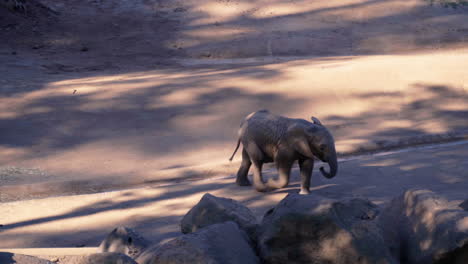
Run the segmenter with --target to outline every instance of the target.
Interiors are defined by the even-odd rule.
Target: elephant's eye
[[[326,146],[323,144],[319,146],[320,150],[323,151],[325,150]]]

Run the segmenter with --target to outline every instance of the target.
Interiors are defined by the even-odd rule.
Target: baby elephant
[[[332,178],[336,175],[338,167],[334,141],[333,137],[329,131],[325,128],[317,118],[312,117],[313,123],[302,119],[294,119],[275,115],[266,110],[262,110],[249,114],[242,122],[238,133],[239,137],[236,148],[230,160],[232,160],[239,147],[241,142],[243,146],[242,157],[242,162],[237,174],[236,183],[241,186],[245,186],[250,185],[247,175],[250,167],[253,165],[253,182],[256,190],[262,192],[274,189],[286,187],[288,185],[292,166],[294,161],[298,160],[300,169],[301,183],[301,189],[300,194],[309,194],[311,176],[314,164],[314,156],[329,164],[330,172],[325,171],[323,167],[320,168],[321,173],[327,178]],[[275,162],[279,174],[277,180],[270,179],[266,184],[263,180],[261,171],[263,163]]]

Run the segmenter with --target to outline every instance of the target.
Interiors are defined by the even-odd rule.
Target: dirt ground
[[[13,12],[0,6],[0,36],[0,73],[0,130],[0,171],[3,193],[7,193],[6,186],[55,182],[54,188],[44,189],[37,185],[25,188],[41,190],[36,195],[77,192],[77,188],[96,190],[219,173],[232,173],[237,165],[226,163],[236,142],[236,131],[242,117],[263,107],[279,114],[307,119],[312,115],[319,117],[334,133],[339,153],[350,153],[395,146],[463,138],[468,128],[467,74],[468,62],[468,8],[447,8],[424,1],[259,1],[124,1],[45,1],[39,6],[30,0],[24,11]],[[16,199],[5,194],[4,201]]]
[[[258,193],[250,187],[240,187],[234,184],[234,175],[207,179],[199,181],[187,181],[163,185],[148,185],[142,188],[135,188],[119,191],[80,195],[65,196],[4,203],[0,203],[0,225],[0,248],[46,248],[39,252],[30,249],[21,252],[29,254],[58,255],[74,254],[76,248],[89,247],[78,251],[79,254],[93,252],[106,235],[117,226],[128,226],[139,232],[146,238],[156,243],[180,235],[180,220],[200,199],[206,193],[235,199],[250,208],[259,221],[266,211],[274,206],[289,193],[297,193],[299,189],[299,179],[298,170],[294,168],[290,186],[270,193]],[[393,153],[384,153],[341,159],[339,163],[339,174],[333,179],[323,178],[317,168],[313,172],[311,192],[315,195],[320,195],[332,199],[359,198],[367,198],[382,207],[394,197],[411,188],[429,189],[458,204],[467,199],[468,177],[467,165],[468,141],[464,141],[428,147],[404,149]],[[275,170],[267,170],[266,176],[270,177],[275,174]]]
[[[11,208],[21,205],[45,209],[51,200],[38,199],[59,195],[71,195],[168,184],[190,180],[197,186],[198,180],[228,177],[236,172],[240,155],[231,163],[227,162],[236,144],[236,132],[242,118],[250,112],[265,108],[277,114],[307,119],[315,115],[333,132],[341,157],[423,144],[431,144],[468,139],[468,6],[444,7],[439,1],[353,0],[310,1],[224,0],[110,0],[26,1],[25,8],[14,11],[5,7],[0,0],[0,203]],[[10,233],[1,247],[73,246],[76,240],[52,244],[47,230],[46,239],[29,240],[35,229]],[[173,190],[155,190],[151,197],[163,196],[169,191],[171,200],[178,192],[196,192],[189,189]],[[93,227],[91,233],[108,225],[111,230],[118,222]],[[235,187],[229,179],[218,191]],[[25,214],[20,222],[35,221],[31,215]],[[381,173],[394,173],[384,165]],[[98,205],[93,213],[98,214],[102,208]],[[192,205],[197,196],[182,207]],[[85,241],[94,245],[98,238]],[[76,236],[76,231],[63,233]],[[373,186],[366,194],[372,195]]]

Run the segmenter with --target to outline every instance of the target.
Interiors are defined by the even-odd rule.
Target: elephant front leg
[[[242,155],[242,162],[240,167],[237,173],[236,183],[240,186],[247,186],[251,185],[250,181],[248,179],[248,175],[249,167],[250,169],[252,163],[248,154],[246,150],[244,149],[243,148]]]
[[[300,194],[309,194],[310,192],[310,186],[312,171],[313,171],[314,161],[313,159],[305,159],[303,160],[299,160],[300,173],[301,181],[301,187]]]

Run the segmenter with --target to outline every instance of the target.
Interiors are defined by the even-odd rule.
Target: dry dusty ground
[[[43,5],[29,4],[23,12],[12,12],[0,5],[0,199],[3,212],[8,208],[5,223],[16,225],[14,229],[2,233],[1,247],[75,246],[77,242],[94,246],[108,230],[119,224],[139,225],[144,233],[151,229],[155,211],[162,214],[158,221],[173,223],[207,190],[245,200],[254,207],[271,204],[284,194],[259,195],[250,190],[237,188],[230,178],[206,189],[203,182],[160,188],[149,188],[137,193],[130,190],[93,196],[84,196],[6,203],[12,201],[59,195],[97,192],[111,189],[228,175],[236,171],[239,154],[233,164],[226,162],[235,147],[237,129],[242,118],[250,112],[264,108],[279,114],[307,119],[312,115],[319,117],[335,136],[338,151],[345,154],[423,143],[439,142],[467,138],[468,124],[468,8],[447,8],[421,0],[333,0],[329,1],[205,0],[111,0],[68,0],[62,1],[42,0]],[[466,163],[453,164],[450,158],[466,154],[434,151],[432,164],[440,164],[438,157],[445,154],[448,165],[462,169],[442,173],[444,178],[459,177],[466,181]],[[420,165],[415,163],[396,168],[376,163],[365,175],[407,175]],[[425,183],[438,175],[429,168],[418,174],[418,181],[409,176],[405,184],[394,182],[396,190]],[[378,195],[384,185],[393,180],[393,176],[383,176],[382,181],[371,185],[363,195]],[[173,234],[175,228],[161,225],[154,232]],[[94,217],[101,217],[93,226],[82,229]],[[122,212],[129,212],[124,218],[115,217]],[[31,209],[36,208],[45,213],[41,216]],[[135,213],[127,208],[139,206]],[[343,172],[353,173],[354,169],[350,167]],[[346,188],[333,194],[345,194]]]
[[[0,176],[3,201],[42,196],[95,191],[151,182],[171,181],[183,177],[202,177],[207,174],[232,173],[237,165],[226,163],[236,143],[236,131],[241,119],[248,113],[263,108],[279,114],[308,119],[312,115],[319,117],[335,135],[338,152],[347,153],[412,143],[416,137],[429,135],[429,140],[443,141],[455,137],[464,137],[468,127],[468,45],[468,8],[447,8],[421,0],[401,1],[356,0],[340,1],[170,1],[154,0],[124,1],[44,1],[44,6],[26,5],[26,12],[12,12],[0,6],[0,57]]]
[[[117,226],[124,225],[135,229],[153,242],[157,242],[180,235],[180,220],[199,200],[206,193],[238,200],[251,209],[258,219],[268,210],[289,193],[297,193],[299,189],[299,180],[298,171],[294,170],[292,181],[288,188],[265,194],[256,192],[250,187],[239,187],[234,184],[234,177],[220,177],[199,181],[162,185],[150,185],[146,187],[119,191],[72,196],[52,197],[48,198],[4,203],[0,204],[0,224],[0,251],[12,251],[1,248],[49,248],[41,250],[24,250],[19,252],[41,255],[59,255],[76,254],[93,252],[106,235]],[[339,174],[331,180],[323,178],[316,169],[313,174],[311,191],[315,194],[334,199],[364,197],[383,207],[392,198],[399,195],[408,188],[426,188],[445,196],[456,204],[467,199],[468,179],[468,159],[468,141],[430,147],[426,147],[370,156],[363,156],[339,161]],[[270,170],[266,175],[273,176],[275,171]],[[76,247],[92,247],[75,251]],[[69,249],[54,249],[65,247]]]
[[[17,193],[20,185],[54,181],[55,190],[48,188],[49,184],[28,187],[21,192],[33,195],[47,195],[51,192],[75,193],[82,189],[118,188],[123,185],[172,180],[182,177],[197,177],[201,174],[233,173],[237,165],[227,161],[235,146],[237,129],[243,116],[255,110],[266,108],[276,113],[308,119],[312,115],[319,117],[331,130],[335,136],[338,152],[356,152],[362,149],[384,147],[394,140],[408,145],[414,137],[442,134],[466,135],[468,124],[468,73],[468,49],[406,55],[386,55],[284,59],[252,66],[189,66],[124,73],[100,73],[96,76],[83,77],[81,73],[48,75],[43,73],[27,74],[27,79],[7,77],[2,84],[3,89],[11,89],[0,100],[0,123],[2,134],[0,141],[0,157],[3,200],[15,200],[8,193]],[[17,70],[18,61],[9,61],[7,71]],[[436,137],[437,141],[447,137]]]

